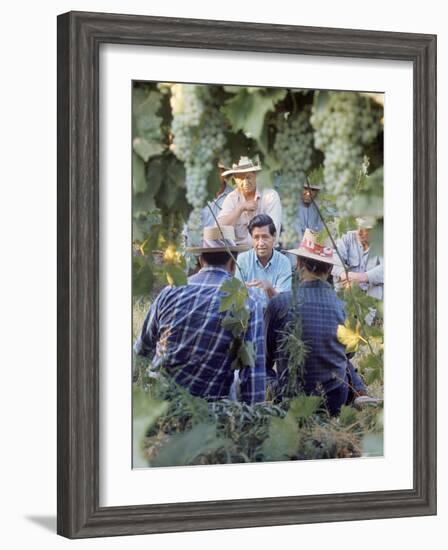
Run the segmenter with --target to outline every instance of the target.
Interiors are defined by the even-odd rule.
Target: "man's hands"
[[[273,296],[277,295],[277,292],[273,287],[270,281],[266,280],[262,280],[254,279],[254,280],[246,283],[247,288],[248,287],[259,288],[265,291],[268,297],[270,300]]]
[[[350,285],[352,283],[360,284],[361,283],[368,283],[369,281],[367,273],[363,272],[348,272],[348,278],[347,280],[347,275],[344,271],[340,276],[340,282],[346,287]]]
[[[257,200],[248,200],[250,201],[244,200],[239,206],[240,212],[242,213],[246,211],[250,213],[256,212],[257,208],[258,208],[258,204]]]

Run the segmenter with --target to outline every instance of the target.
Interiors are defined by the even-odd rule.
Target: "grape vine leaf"
[[[228,447],[228,441],[216,435],[216,424],[200,423],[190,430],[185,432],[174,434],[165,445],[163,445],[157,456],[151,462],[151,466],[181,466],[194,464],[200,455],[218,450],[218,449]]]
[[[223,312],[231,310],[238,310],[243,308],[245,304],[248,295],[247,290],[243,283],[237,278],[234,277],[226,281],[221,285],[220,290],[225,294],[221,297],[221,301],[219,311]]]
[[[145,139],[140,137],[136,137],[133,141],[133,148],[134,152],[142,158],[146,162],[151,158],[155,156],[159,155],[164,151],[164,146],[159,142],[153,141],[149,141]]]
[[[262,450],[265,460],[270,461],[286,460],[294,456],[298,449],[300,439],[298,425],[293,415],[288,413],[285,418],[272,418],[269,428],[268,436],[263,443]]]
[[[286,90],[276,89],[269,89],[262,92],[258,91],[250,94],[245,88],[241,88],[235,95],[226,101],[222,108],[222,111],[232,125],[234,132],[241,130],[249,137],[258,140],[262,133],[264,121],[266,113],[273,110],[276,103],[286,96]]]
[[[146,190],[146,186],[145,165],[143,160],[134,152],[132,160],[133,164],[132,169],[132,175],[133,187],[134,193],[141,193]]]

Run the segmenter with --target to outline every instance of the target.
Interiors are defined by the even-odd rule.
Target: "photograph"
[[[129,389],[132,394],[132,463],[133,469],[329,459],[361,459],[383,456],[384,368],[383,152],[385,94],[374,90],[332,90],[133,80],[132,85],[132,195],[132,335],[129,346],[133,358]]]

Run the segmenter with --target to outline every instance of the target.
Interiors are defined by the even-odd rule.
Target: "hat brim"
[[[221,174],[223,177],[234,174],[241,173],[256,172],[261,170],[262,168],[258,166],[254,166],[249,168],[243,169],[230,169],[225,171]]]
[[[186,250],[187,252],[195,254],[211,253],[228,252],[244,252],[250,250],[252,246],[246,245],[236,245],[238,246],[220,247],[187,247]]]
[[[299,257],[303,257],[311,259],[319,262],[326,263],[340,267],[344,267],[343,266],[337,254],[331,257],[317,255],[305,249],[299,248],[295,249],[286,250],[287,253],[293,254]]]
[[[321,186],[315,185],[309,184],[311,185],[304,185],[304,189],[311,189],[320,191],[321,190]]]

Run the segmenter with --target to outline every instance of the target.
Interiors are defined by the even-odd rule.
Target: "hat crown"
[[[232,163],[232,168],[227,170],[222,174],[223,176],[233,174],[252,172],[260,171],[261,167],[259,163],[256,164],[252,161],[246,156],[241,156],[238,163]]]
[[[325,263],[343,266],[339,259],[336,252],[332,247],[331,239],[327,236],[322,244],[318,242],[320,233],[315,232],[307,228],[304,233],[298,249],[287,250],[293,254]]]

